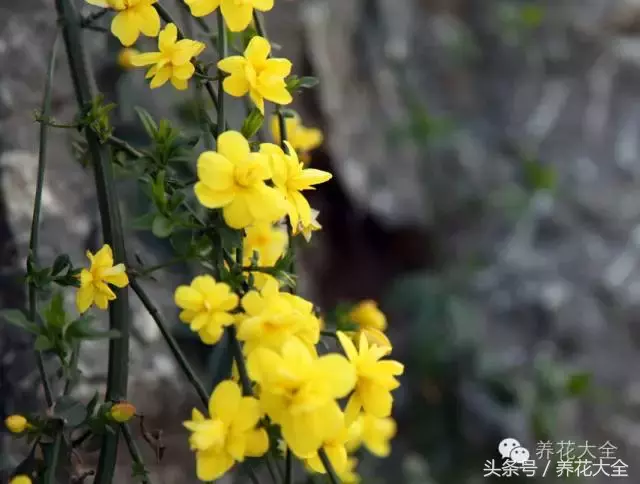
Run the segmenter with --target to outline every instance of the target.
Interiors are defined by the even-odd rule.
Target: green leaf
[[[141,107],[134,108],[140,119],[146,132],[147,132],[150,138],[155,139],[156,135],[158,131],[158,127],[154,120],[148,112]]]
[[[319,80],[317,78],[310,76],[305,76],[301,78],[300,78],[298,82],[299,82],[299,88],[304,88],[306,89],[315,87],[319,84]]]
[[[170,242],[175,251],[180,255],[185,255],[190,253],[193,239],[191,231],[181,230],[183,231],[176,232],[171,235]]]
[[[99,398],[99,392],[95,392],[94,396],[90,400],[87,405],[87,413],[90,417],[94,414]]]
[[[69,396],[62,396],[56,401],[54,408],[54,416],[55,416],[64,420],[68,426],[74,427],[83,423],[87,417],[87,410],[82,402]]]
[[[149,212],[133,220],[131,224],[132,229],[137,230],[151,230],[154,220],[157,214],[152,212]]]
[[[70,338],[84,340],[114,339],[120,337],[120,332],[116,330],[105,330],[95,329],[92,323],[95,321],[93,317],[86,315],[78,318],[69,325],[66,333]]]
[[[525,159],[523,163],[525,178],[530,187],[536,190],[553,190],[557,185],[557,173],[553,166],[542,164],[539,160],[533,159]]]
[[[242,126],[241,131],[244,137],[248,139],[254,136],[260,129],[263,123],[264,119],[263,115],[257,108],[253,108],[251,112],[245,119]]]
[[[66,254],[62,254],[57,257],[54,262],[52,268],[52,275],[55,276],[61,273],[66,269],[71,267],[71,262],[69,256]]]
[[[587,372],[577,372],[570,376],[567,381],[566,386],[566,390],[568,395],[574,397],[582,395],[590,388],[592,379],[592,375]]]
[[[157,176],[157,177],[153,182],[151,187],[153,200],[156,205],[161,211],[165,209],[167,204],[167,199],[165,187],[165,171],[160,171]]]
[[[167,218],[159,214],[155,216],[152,225],[152,232],[156,237],[161,238],[166,238],[170,236],[173,230],[173,222]]]
[[[37,336],[37,337],[34,344],[34,348],[38,351],[45,351],[53,348],[54,346],[53,342],[51,342],[51,340],[46,336],[41,334]]]
[[[28,320],[26,316],[21,311],[13,309],[7,310],[0,310],[0,318],[8,323],[21,328],[33,334],[37,335],[41,333],[41,328],[36,324]]]
[[[65,326],[66,322],[66,315],[64,307],[64,298],[61,292],[57,292],[52,298],[50,303],[43,311],[44,318],[48,326],[54,328],[61,328]]]

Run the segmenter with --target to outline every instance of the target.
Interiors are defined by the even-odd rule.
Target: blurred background
[[[627,463],[630,482],[640,482],[632,457],[640,445],[639,315],[640,293],[640,2],[636,0],[276,0],[276,8],[265,17],[278,56],[291,58],[295,74],[319,77],[320,85],[297,98],[294,106],[306,126],[322,128],[325,143],[311,154],[311,165],[334,172],[335,177],[311,196],[324,231],[316,232],[299,265],[302,292],[324,309],[369,298],[377,300],[388,317],[395,358],[407,365],[393,411],[399,427],[391,456],[384,461],[363,457],[360,469],[364,483],[457,484],[483,482],[485,460],[499,459],[498,442],[514,436],[533,453],[538,441],[614,444],[617,457]],[[55,27],[53,0],[0,0],[0,306],[24,308],[25,296],[20,279],[26,258],[36,173],[38,129],[32,113],[39,108]],[[135,330],[131,356],[130,396],[151,429],[161,429],[166,452],[160,464],[144,447],[156,483],[195,482],[192,459],[180,423],[196,403],[149,316],[132,296]],[[66,252],[76,264],[84,264],[84,251],[100,244],[97,210],[91,173],[73,155],[74,132],[60,129],[52,131],[41,241],[44,261]],[[170,87],[150,92],[142,72],[125,69],[116,62],[121,48],[108,34],[86,33],[100,91],[119,106],[112,116],[117,135],[142,148],[148,141],[133,108],[138,105],[193,132],[194,92],[178,93]],[[38,408],[39,391],[28,339],[10,327],[0,326],[0,416]],[[83,376],[78,394],[88,396],[104,388],[106,345],[87,343],[79,360]],[[193,277],[194,268],[185,266],[164,273],[146,286],[169,319],[177,321],[172,289]],[[54,92],[54,117],[71,122],[76,108],[65,59],[61,54]],[[131,230],[129,250],[150,264],[170,258],[171,242]],[[177,324],[176,331],[204,378],[212,378],[217,366],[210,353]],[[146,211],[147,202],[130,181],[122,181],[119,195],[129,221]],[[2,434],[2,466],[19,461],[20,449]],[[160,0],[193,36],[201,35],[172,0]],[[123,453],[117,482],[128,482],[132,467]],[[244,114],[242,102],[233,102],[236,127]],[[610,482],[604,474],[575,481]],[[90,468],[96,456],[86,456],[78,468]],[[144,40],[135,48],[152,51],[153,44]]]

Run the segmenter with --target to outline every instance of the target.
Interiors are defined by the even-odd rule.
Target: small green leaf
[[[38,351],[45,351],[53,348],[55,346],[54,345],[48,337],[44,335],[41,334],[37,336],[37,337],[34,344],[34,348]]]
[[[89,402],[88,401],[87,408],[87,413],[90,417],[91,416],[93,415],[99,399],[99,394],[97,391]]]
[[[155,139],[158,129],[157,125],[151,116],[147,111],[140,107],[136,107],[135,110],[139,117],[142,123],[145,130],[148,134],[150,138]]]
[[[74,427],[83,423],[87,417],[87,411],[83,403],[69,396],[62,396],[56,401],[54,408],[54,414],[55,416],[64,420],[68,426]]]
[[[166,192],[165,187],[165,172],[161,170],[158,174],[151,187],[152,191],[152,195],[154,202],[158,208],[162,211],[166,208],[167,200]]]
[[[185,255],[189,253],[191,249],[193,237],[191,231],[186,231],[182,230],[174,233],[171,235],[170,242],[175,251],[180,255]]]
[[[171,220],[159,214],[155,216],[152,225],[152,232],[156,237],[161,238],[166,238],[170,236],[173,230],[173,224]]]
[[[575,373],[568,378],[566,385],[566,390],[568,395],[573,397],[582,395],[589,389],[591,385],[592,375],[587,372],[579,372]]]
[[[317,78],[310,76],[304,76],[299,79],[299,87],[302,88],[311,88],[315,87],[319,84],[319,80]]]
[[[55,276],[61,273],[66,269],[71,267],[71,262],[69,256],[66,254],[62,254],[57,257],[54,262],[52,268],[52,275]]]
[[[21,311],[13,309],[7,310],[0,310],[0,319],[2,319],[8,323],[21,328],[33,334],[38,335],[41,331],[40,327],[36,324],[28,320],[27,318]]]
[[[64,298],[61,292],[57,292],[52,298],[50,303],[43,311],[44,318],[48,326],[54,328],[61,328],[65,326],[66,322],[66,315],[64,307]]]
[[[92,316],[84,315],[73,321],[67,328],[66,333],[70,338],[84,340],[114,339],[120,337],[120,332],[116,330],[104,330],[96,329],[92,326],[95,320]]]
[[[131,225],[132,229],[137,230],[151,230],[152,226],[157,214],[152,212],[150,212],[139,217],[132,221]]]
[[[244,137],[248,139],[254,136],[260,129],[263,123],[264,119],[263,115],[257,108],[253,108],[251,112],[245,119],[242,126],[241,131]]]
[[[525,159],[523,163],[526,181],[534,190],[553,190],[557,185],[557,173],[553,166],[543,164],[539,161],[535,159]]]

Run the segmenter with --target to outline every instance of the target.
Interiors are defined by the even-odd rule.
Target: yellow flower
[[[202,205],[211,209],[222,208],[223,216],[227,225],[235,229],[245,228],[257,222],[274,222],[282,217],[286,212],[286,204],[282,195],[275,189],[264,184],[271,176],[267,157],[259,153],[251,153],[248,141],[238,131],[228,131],[221,134],[217,143],[217,152],[208,151],[201,154],[197,162],[198,181],[194,188],[196,196]]]
[[[238,338],[245,342],[244,349],[247,356],[258,347],[265,347],[278,352],[288,340],[293,337],[297,338],[306,346],[308,350],[315,353],[315,346],[320,338],[320,323],[318,319],[313,313],[313,304],[296,295],[279,291],[278,283],[273,279],[266,282],[260,293],[254,290],[250,291],[242,298],[241,303],[244,313],[239,315],[237,320],[238,330]]]
[[[195,67],[191,59],[199,55],[205,48],[205,43],[188,39],[177,40],[177,28],[173,23],[169,23],[160,33],[158,39],[158,51],[138,54],[131,57],[131,63],[135,66],[144,66],[153,65],[146,74],[146,78],[152,78],[150,85],[152,89],[160,87],[168,81],[178,90],[187,90],[187,81],[194,75]]]
[[[118,65],[124,69],[130,69],[135,67],[131,60],[133,56],[140,54],[138,50],[131,48],[123,48],[119,53],[117,59]]]
[[[347,450],[354,451],[363,444],[373,454],[379,457],[385,457],[389,455],[391,450],[390,445],[390,440],[395,436],[397,428],[394,420],[389,417],[380,418],[365,413],[358,416],[349,429],[349,439],[346,444]]]
[[[353,389],[355,381],[355,371],[342,355],[334,354],[324,355],[318,358],[297,338],[290,338],[284,343],[280,352],[262,347],[256,348],[249,356],[247,360],[250,377],[260,386],[260,402],[264,411],[281,427],[282,435],[288,446],[296,456],[303,458],[318,450],[327,437],[335,434],[344,422],[342,412],[335,399],[344,397]]]
[[[378,346],[392,348],[391,342],[384,333],[387,327],[387,323],[386,316],[379,310],[376,302],[372,300],[365,300],[356,305],[349,313],[348,317],[351,322],[358,325],[359,331],[351,334],[357,342],[361,333],[367,337],[369,344],[374,344]]]
[[[224,79],[223,84],[224,91],[232,96],[241,97],[249,93],[250,97],[259,110],[264,114],[264,100],[270,101],[277,104],[286,105],[292,103],[292,97],[286,87],[285,79],[291,72],[292,64],[288,59],[280,58],[268,58],[272,47],[267,40],[259,36],[253,36],[242,56],[231,56],[218,61],[218,68],[230,75]]]
[[[268,450],[268,435],[264,429],[256,427],[262,415],[258,400],[252,397],[243,396],[239,385],[229,379],[220,383],[211,395],[208,406],[209,418],[205,418],[203,414],[196,409],[192,410],[192,420],[183,423],[191,433],[189,440],[190,446],[196,453],[197,477],[203,481],[212,481],[217,479],[229,470],[236,461],[241,462],[247,457],[259,457]]]
[[[118,12],[113,19],[111,25],[111,31],[120,41],[125,46],[130,46],[134,44],[141,33],[146,36],[151,37],[157,37],[161,24],[159,16],[153,5],[158,0],[86,0],[89,4],[105,8],[110,8]]]
[[[269,156],[273,182],[276,188],[285,196],[287,203],[287,209],[292,226],[297,227],[300,223],[304,228],[312,225],[312,214],[311,207],[300,191],[307,190],[315,190],[314,185],[326,182],[332,178],[331,173],[320,170],[307,168],[299,161],[296,153],[288,142],[289,155],[285,153],[279,146],[271,143],[261,143],[260,152]]]
[[[356,471],[358,460],[354,457],[349,457],[346,469],[338,476],[343,484],[358,484],[362,481],[360,477]]]
[[[393,360],[379,360],[389,353],[389,348],[380,347],[375,345],[369,346],[365,336],[361,334],[358,349],[347,335],[342,332],[338,331],[337,336],[348,358],[354,367],[357,375],[357,381],[355,391],[349,399],[345,412],[347,416],[347,421],[351,423],[363,407],[365,412],[378,417],[388,417],[391,413],[393,399],[390,392],[399,386],[399,382],[395,377],[403,373],[404,369],[402,364]]]
[[[285,228],[280,225],[274,225],[268,222],[260,222],[248,227],[245,231],[245,235],[243,243],[244,265],[248,267],[251,263],[254,252],[258,253],[257,264],[260,267],[273,267],[286,250],[288,243],[288,237]],[[262,272],[253,272],[255,288],[262,289],[268,280],[275,280],[273,276]]]
[[[221,6],[222,14],[230,31],[235,32],[239,32],[245,30],[250,24],[252,20],[253,10],[268,11],[272,9],[274,4],[274,0],[185,0],[185,2],[190,8],[192,16],[199,17],[205,16],[211,13]]]
[[[287,140],[297,152],[303,162],[307,165],[310,159],[309,152],[319,147],[323,141],[323,135],[320,129],[314,128],[308,128],[303,125],[298,114],[293,117],[285,117],[285,125]],[[280,145],[281,141],[280,125],[278,117],[274,115],[271,119],[271,130],[273,139],[275,144]]]
[[[136,412],[135,406],[128,402],[118,402],[113,405],[109,411],[109,417],[115,421],[119,423],[123,423],[128,421],[135,416]]]
[[[238,306],[238,296],[232,292],[230,287],[226,283],[218,282],[212,277],[208,275],[202,275],[194,278],[190,286],[182,285],[176,289],[174,297],[176,305],[182,309],[179,317],[182,322],[189,323],[192,330],[198,333],[204,344],[214,344],[218,342],[223,333],[224,327],[233,324],[234,318],[230,312]]]
[[[5,424],[8,430],[12,433],[18,434],[23,432],[27,429],[29,425],[28,420],[24,416],[16,414],[17,415],[12,415],[8,416],[5,420]]]
[[[311,220],[309,224],[305,225],[299,220],[298,225],[293,227],[292,234],[295,235],[301,233],[307,242],[310,242],[313,232],[321,230],[323,228],[317,220],[320,212],[312,208],[311,209]]]
[[[9,484],[32,484],[32,481],[30,477],[26,475],[22,474],[21,475],[17,475],[12,478],[9,482]]]
[[[86,254],[91,263],[90,269],[82,269],[80,276],[80,287],[76,295],[76,304],[78,312],[82,314],[88,310],[90,306],[94,303],[101,309],[107,309],[109,301],[116,299],[116,295],[108,284],[121,288],[127,287],[129,281],[124,264],[121,263],[114,265],[113,253],[110,245],[105,245],[94,255],[88,250]]]
[[[342,424],[335,433],[324,440],[322,446],[333,468],[338,475],[346,473],[349,469],[349,457],[345,446],[349,438],[349,433],[348,429],[344,424],[344,417],[342,417]],[[313,453],[304,459],[306,466],[316,473],[326,474],[326,469],[317,452]]]

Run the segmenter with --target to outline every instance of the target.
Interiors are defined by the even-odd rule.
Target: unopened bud
[[[5,419],[5,424],[8,430],[13,433],[18,434],[23,432],[28,426],[28,421],[24,416],[20,415],[11,415]]]
[[[114,404],[111,408],[109,412],[109,417],[113,420],[119,423],[124,423],[128,421],[135,416],[136,412],[135,406],[128,402],[119,402]]]

